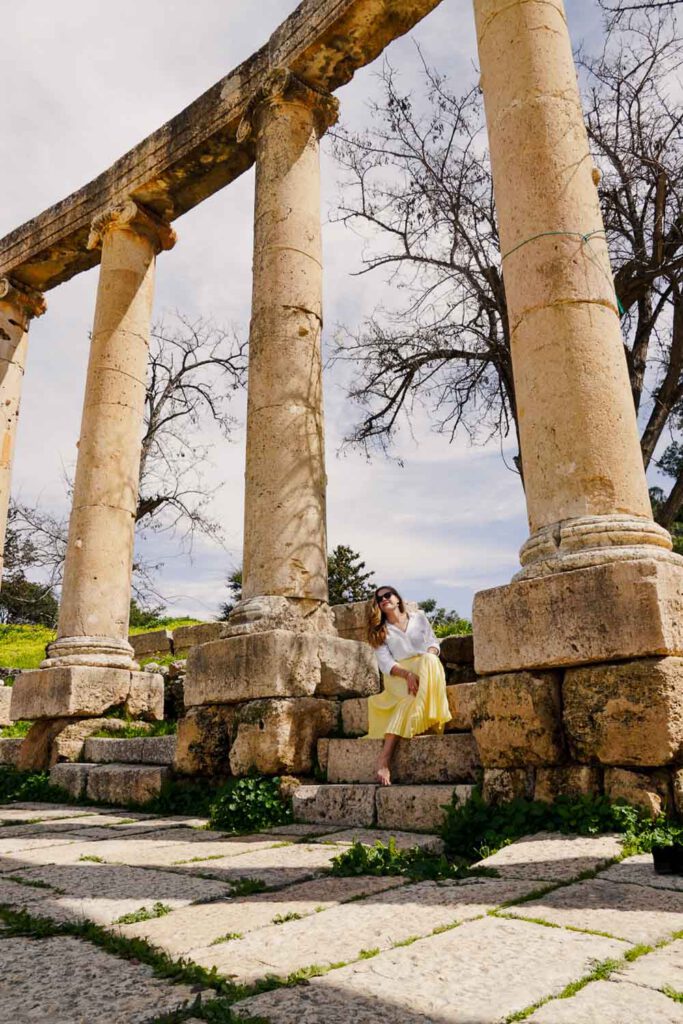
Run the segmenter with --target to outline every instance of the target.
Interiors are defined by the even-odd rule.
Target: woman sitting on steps
[[[369,616],[369,642],[375,650],[383,681],[383,692],[368,698],[368,739],[385,738],[377,768],[377,778],[383,786],[391,783],[390,762],[399,737],[410,738],[431,729],[441,734],[451,717],[447,701],[445,675],[439,656],[439,643],[423,610],[408,615],[401,597],[393,587],[383,586],[376,589]]]

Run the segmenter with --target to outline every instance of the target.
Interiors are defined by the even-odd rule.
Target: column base
[[[333,636],[337,634],[333,612],[326,602],[275,595],[264,595],[247,598],[239,602],[230,614],[227,624],[223,630],[223,636],[228,637],[283,629],[293,633],[327,634]]]
[[[244,775],[253,767],[266,774],[313,771],[317,741],[339,727],[339,705],[334,698],[367,696],[380,690],[374,653],[367,644],[327,634],[276,630],[235,635],[195,647],[189,652],[184,689],[184,702],[188,712],[179,729],[177,769],[186,772]]]
[[[135,652],[127,640],[120,640],[103,636],[70,636],[59,638],[48,645],[46,652],[48,656],[41,664],[42,669],[73,666],[85,666],[116,669],[139,670],[139,665],[135,660]]]
[[[11,718],[15,721],[60,718],[81,718],[99,716],[110,708],[121,706],[126,714],[133,718],[163,720],[163,676],[154,673],[121,669],[86,666],[59,666],[21,672],[12,688]]]
[[[679,562],[640,559],[607,563],[520,581],[478,593],[475,597],[473,615],[475,670],[481,675],[535,668],[552,668],[659,655],[683,655],[683,568]]]

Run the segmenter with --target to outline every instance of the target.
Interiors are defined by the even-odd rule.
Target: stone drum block
[[[562,761],[564,752],[561,723],[560,679],[559,673],[544,673],[521,672],[497,675],[481,679],[476,683],[472,727],[482,761],[485,766],[499,768],[553,764]]]

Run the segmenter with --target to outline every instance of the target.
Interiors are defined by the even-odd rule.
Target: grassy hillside
[[[55,638],[56,632],[43,626],[25,625],[0,625],[0,666],[26,669],[38,667],[44,658],[46,644]],[[166,619],[158,625],[131,628],[131,634],[143,633],[162,628],[171,629],[181,626],[198,624],[199,620],[191,618]]]

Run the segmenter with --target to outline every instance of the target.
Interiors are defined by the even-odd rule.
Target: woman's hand
[[[419,678],[415,674],[411,672],[407,672],[405,677],[409,694],[413,696],[417,696],[419,685]]]

